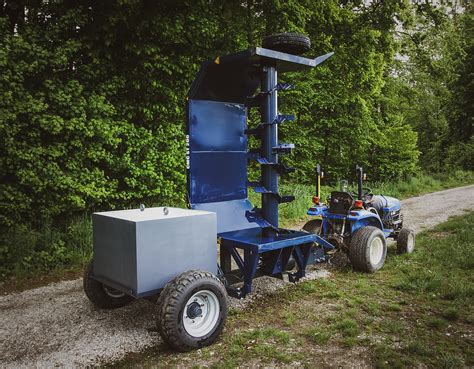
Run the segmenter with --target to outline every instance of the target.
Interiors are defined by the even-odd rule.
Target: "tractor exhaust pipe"
[[[357,165],[356,168],[357,173],[358,191],[358,199],[361,200],[362,200],[363,194],[363,169],[362,167]]]

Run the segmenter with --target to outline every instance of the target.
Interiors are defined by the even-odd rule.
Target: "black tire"
[[[263,39],[262,46],[266,48],[295,55],[300,55],[310,50],[311,46],[311,42],[308,36],[296,33],[280,33],[268,36]]]
[[[407,253],[411,253],[414,251],[415,243],[415,232],[412,230],[408,228],[402,228],[402,229],[399,233],[397,239],[397,252],[400,254]]]
[[[210,345],[218,338],[224,326],[227,316],[227,303],[225,287],[219,279],[211,273],[198,270],[191,270],[180,275],[168,283],[162,291],[158,300],[157,313],[157,318],[158,328],[163,339],[174,349],[184,352]],[[195,302],[188,304],[190,299],[197,294],[206,292],[204,291],[211,291],[218,300],[217,317],[217,321],[211,327],[210,331],[201,336],[194,336],[187,332],[185,320],[188,318],[190,306]],[[195,319],[202,317],[203,313],[201,310],[201,317],[196,316]]]
[[[83,285],[84,291],[89,300],[97,307],[105,309],[113,309],[122,307],[130,303],[134,298],[120,291],[104,285],[91,277],[92,273],[93,262],[91,261],[86,266],[84,270],[83,281]]]
[[[319,234],[321,228],[322,222],[322,220],[320,219],[313,219],[309,221],[303,226],[303,230],[304,230],[307,232],[315,234]]]
[[[382,268],[386,259],[387,249],[386,241],[383,233],[379,228],[371,226],[365,226],[356,231],[352,238],[349,251],[349,258],[354,270],[362,272],[367,272],[369,273],[374,272]],[[371,252],[374,248],[378,251],[371,254]]]

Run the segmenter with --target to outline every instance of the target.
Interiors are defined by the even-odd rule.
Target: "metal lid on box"
[[[104,216],[119,219],[125,220],[133,222],[138,222],[162,219],[168,219],[193,216],[211,213],[207,211],[184,209],[180,208],[168,207],[155,207],[153,208],[146,208],[143,210],[139,209],[121,210],[116,211],[98,212],[94,213],[94,215]]]

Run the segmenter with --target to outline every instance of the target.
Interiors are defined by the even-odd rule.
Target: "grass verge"
[[[66,225],[59,228],[49,224],[44,224],[38,229],[33,229],[20,225],[9,229],[0,235],[0,290],[15,290],[15,285],[25,285],[27,281],[31,282],[34,275],[53,275],[60,279],[65,277],[69,269],[81,269],[84,264],[89,261],[92,254],[92,229],[90,217],[81,217],[70,221]],[[456,171],[448,175],[444,174],[434,175],[420,175],[407,180],[388,183],[366,183],[373,189],[374,193],[380,193],[401,198],[474,183],[474,172]],[[314,186],[282,183],[280,190],[281,194],[293,194],[297,198],[294,202],[280,205],[280,226],[289,227],[299,220],[307,219],[306,213],[311,203],[311,198],[314,193]],[[260,206],[260,196],[250,190],[249,195],[251,200],[256,206]],[[323,199],[328,196],[333,187],[323,186],[322,191]]]
[[[215,345],[190,353],[173,353],[163,344],[144,353],[132,355],[112,367],[155,367],[208,366],[218,368],[242,366],[296,366],[311,367],[368,365],[380,368],[422,367],[455,368],[474,365],[473,335],[474,327],[474,212],[464,216],[455,218],[417,236],[416,251],[410,255],[397,255],[391,246],[385,268],[374,274],[353,273],[350,268],[332,269],[331,278],[314,280],[291,285],[267,298],[256,301],[245,311],[232,311],[222,338]]]

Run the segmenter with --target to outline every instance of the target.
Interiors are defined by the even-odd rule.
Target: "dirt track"
[[[146,301],[137,301],[124,308],[113,311],[105,311],[96,309],[91,305],[82,292],[82,280],[78,279],[58,283],[0,297],[0,367],[16,368],[23,367],[81,367],[99,364],[119,359],[129,352],[137,352],[147,347],[156,345],[160,340],[154,321],[154,305]],[[446,220],[449,216],[461,214],[474,209],[474,185],[448,190],[409,199],[402,201],[406,224],[418,231],[431,227]],[[253,298],[269,293],[286,282],[279,280],[263,278],[257,281]],[[308,278],[316,278],[328,275],[325,270],[311,270]],[[233,298],[232,305],[236,307],[241,305]]]

